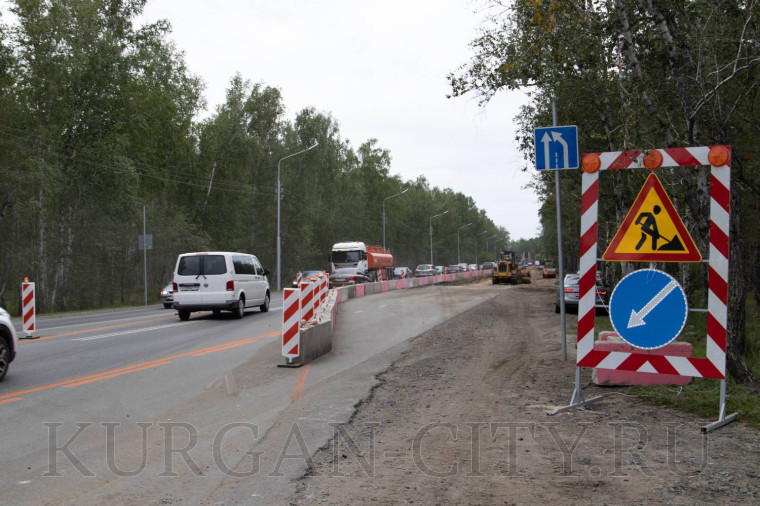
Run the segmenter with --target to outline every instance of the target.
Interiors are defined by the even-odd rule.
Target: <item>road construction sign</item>
[[[655,174],[650,174],[619,229],[602,257],[607,261],[668,262],[700,262],[702,257],[692,238],[689,234],[660,181]]]

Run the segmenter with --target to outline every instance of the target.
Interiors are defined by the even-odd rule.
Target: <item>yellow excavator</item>
[[[516,254],[512,251],[500,251],[499,258],[494,268],[492,276],[492,284],[500,284],[505,283],[509,284],[530,283],[531,279],[530,271],[526,268],[520,267],[516,259]]]

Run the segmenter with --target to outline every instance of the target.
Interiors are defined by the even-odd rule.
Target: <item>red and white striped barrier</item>
[[[290,361],[295,358],[299,357],[300,353],[300,289],[286,288],[283,291],[283,315],[282,338],[282,355]]]
[[[319,308],[320,301],[319,296],[319,291],[322,286],[320,274],[315,274],[313,278],[308,278],[311,283],[311,296],[312,310],[316,315]],[[307,322],[312,320],[308,319]]]
[[[313,293],[314,284],[309,281],[301,282],[300,286],[301,318],[302,322],[311,322],[314,316]]]
[[[641,151],[596,153],[585,154],[582,179],[581,228],[581,247],[577,352],[577,366],[604,369],[659,373],[686,376],[725,379],[727,310],[729,254],[730,146],[677,148],[649,151],[644,155]],[[598,350],[594,348],[596,266],[597,262],[599,171],[647,167],[653,169],[660,167],[711,165],[710,243],[708,289],[707,353],[705,358],[674,356],[660,356],[639,352],[628,353]],[[587,171],[587,156],[589,161],[593,171]]]
[[[328,277],[326,272],[322,271],[319,275],[319,303],[320,305],[324,304],[327,297],[327,288],[328,280],[327,282]]]
[[[25,278],[24,282],[22,282],[22,309],[23,331],[26,337],[32,337],[32,333],[36,330],[35,290],[35,282],[30,282]]]

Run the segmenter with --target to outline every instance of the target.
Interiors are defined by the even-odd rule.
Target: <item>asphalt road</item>
[[[40,339],[21,343],[17,360],[0,386],[0,501],[5,504],[124,504],[183,501],[187,503],[214,502],[225,504],[250,503],[252,496],[284,501],[293,491],[292,481],[305,471],[309,456],[333,436],[334,424],[348,421],[356,405],[374,385],[374,375],[386,368],[399,349],[415,336],[499,293],[500,287],[432,286],[351,300],[341,305],[331,353],[301,369],[277,368],[283,362],[279,348],[281,300],[275,299],[268,314],[249,310],[245,318],[237,321],[227,314],[195,313],[189,322],[180,322],[174,311],[152,308],[37,320]]]

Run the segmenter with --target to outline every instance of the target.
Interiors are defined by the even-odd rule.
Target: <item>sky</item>
[[[473,0],[384,0],[376,3],[356,0],[149,0],[138,24],[166,18],[173,26],[170,37],[183,52],[190,71],[206,82],[207,115],[224,102],[226,90],[233,75],[281,89],[288,119],[307,106],[332,116],[340,125],[341,136],[355,148],[375,137],[379,146],[390,151],[392,158],[391,173],[412,181],[423,174],[432,186],[445,187],[472,197],[479,208],[484,209],[497,226],[506,227],[512,239],[536,237],[539,231],[537,196],[525,187],[531,176],[520,170],[525,164],[516,146],[514,118],[527,99],[521,92],[502,92],[481,108],[476,96],[445,98],[452,91],[445,76],[470,60],[472,53],[469,43],[476,37],[486,15]]]

